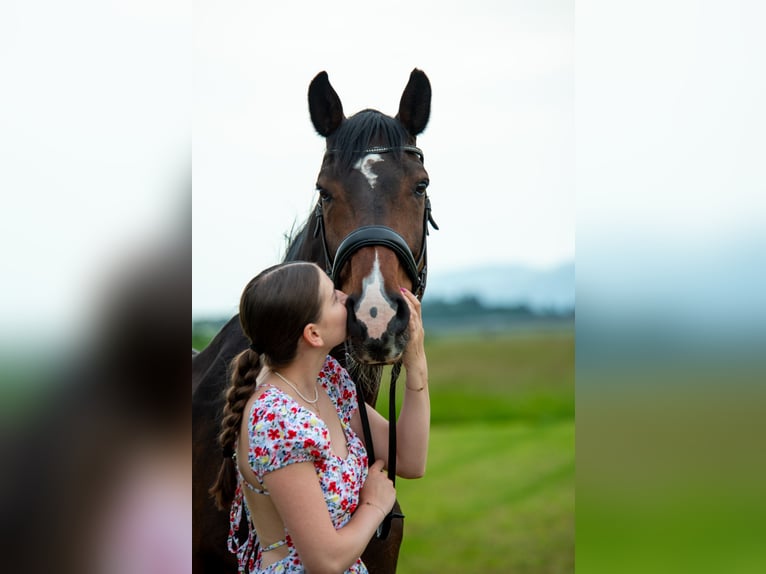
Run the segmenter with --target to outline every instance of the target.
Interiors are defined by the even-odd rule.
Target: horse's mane
[[[354,164],[371,145],[374,139],[375,145],[388,147],[399,148],[410,143],[411,136],[398,120],[373,109],[365,109],[355,114],[342,123],[336,132],[332,134],[328,140],[328,150],[333,153],[336,168],[343,171],[351,169]],[[402,153],[394,148],[393,152]]]
[[[284,233],[285,244],[286,246],[283,262],[293,261],[297,259],[300,251],[306,239],[306,234],[304,232],[313,218],[313,212],[303,224],[296,227],[296,223],[294,222],[289,232]]]

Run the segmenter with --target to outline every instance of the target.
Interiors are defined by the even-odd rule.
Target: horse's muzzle
[[[407,342],[407,328],[410,314],[408,304],[399,293],[385,297],[387,298],[368,301],[351,296],[347,300],[347,333],[350,352],[356,361],[367,364],[391,364],[399,360]]]

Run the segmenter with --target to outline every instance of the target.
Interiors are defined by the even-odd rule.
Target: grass
[[[522,421],[539,422],[573,418],[575,405],[574,384],[574,333],[569,329],[554,332],[513,334],[485,336],[479,335],[428,339],[426,344],[432,400],[432,425],[493,421],[500,422]],[[377,407],[381,413],[387,414],[388,402],[388,382],[391,376],[385,372]],[[396,401],[400,401],[402,393],[398,393]]]
[[[397,481],[397,494],[406,517],[398,570],[399,574],[471,572],[525,574],[553,574],[574,572],[575,519],[574,332],[570,328],[556,331],[440,337],[427,336],[432,421],[428,468],[424,479]],[[390,378],[386,372],[377,407],[380,412],[387,413],[387,382]]]
[[[569,329],[554,332],[432,338],[427,341],[432,418],[428,468],[424,479],[397,482],[398,496],[405,514],[405,535],[399,558],[398,573],[463,572],[534,574],[570,573],[574,571],[575,519],[574,333]],[[387,375],[377,407],[380,412],[387,413]]]
[[[422,480],[398,481],[398,496],[405,515],[405,535],[400,554],[398,573],[440,572],[554,573],[574,572],[574,420],[533,425],[526,423],[488,424],[477,423],[455,426],[437,426],[432,431],[427,474]]]

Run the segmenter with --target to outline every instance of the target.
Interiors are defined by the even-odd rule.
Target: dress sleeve
[[[328,356],[320,376],[327,378],[327,386],[331,393],[332,398],[334,399],[339,416],[345,424],[350,424],[351,419],[354,412],[358,407],[356,388],[355,384],[348,373],[335,358]]]
[[[249,438],[249,462],[256,476],[261,482],[265,474],[294,463],[318,460],[327,454],[321,451],[328,448],[327,441],[322,440],[320,428],[308,413],[280,397],[270,397],[256,403],[248,426]]]

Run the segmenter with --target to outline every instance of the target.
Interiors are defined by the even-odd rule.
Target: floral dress
[[[344,368],[333,358],[329,356],[318,376],[318,380],[335,406],[347,441],[348,456],[343,460],[332,452],[328,427],[313,412],[302,406],[288,394],[276,387],[265,385],[257,390],[260,394],[254,403],[248,419],[248,462],[262,486],[264,474],[294,463],[311,461],[316,471],[332,522],[336,529],[344,527],[359,504],[359,492],[367,476],[368,459],[363,443],[350,427],[351,416],[358,406],[355,385]],[[304,568],[290,537],[286,530],[284,539],[266,548],[256,547],[256,533],[242,491],[243,486],[268,496],[266,489],[254,487],[240,475],[230,513],[229,550],[237,554],[240,574],[266,573],[270,574],[303,572]],[[285,545],[290,549],[287,556],[264,569],[260,568],[263,552]],[[248,521],[248,537],[242,543],[236,538],[244,508]],[[360,558],[345,572],[352,573],[367,573],[366,568]]]

